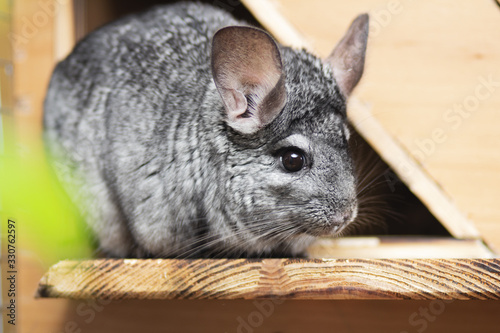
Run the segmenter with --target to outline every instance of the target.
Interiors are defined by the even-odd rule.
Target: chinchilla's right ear
[[[352,23],[345,35],[325,61],[333,70],[334,75],[341,92],[345,97],[349,96],[352,91],[359,81],[362,75],[364,67],[369,28],[369,16],[366,14],[361,14]]]
[[[225,107],[228,125],[238,132],[245,134],[252,134],[271,122],[280,112],[286,101],[285,79],[279,50],[275,41],[265,32],[259,29],[241,26],[233,26],[220,29],[213,37],[212,52],[212,71],[214,80]]]

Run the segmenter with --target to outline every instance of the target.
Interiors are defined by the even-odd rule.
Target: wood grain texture
[[[273,4],[273,15],[280,16],[280,25],[275,25],[258,1],[246,0],[245,4],[262,24],[284,44],[288,44],[287,35],[278,34],[282,22],[288,22],[290,29],[301,32],[289,40],[297,44],[296,37],[302,37],[311,50],[323,57],[329,54],[355,16],[367,11],[371,18],[370,36],[365,73],[353,96],[365,106],[353,111],[365,111],[366,116],[358,112],[348,114],[356,128],[401,177],[410,182],[409,186],[419,198],[427,204],[455,237],[475,238],[477,230],[486,241],[500,253],[500,207],[497,202],[500,195],[500,132],[497,127],[500,122],[500,57],[500,7],[492,0],[466,1],[439,0],[430,2],[416,1],[358,0],[354,1],[296,0],[267,0]],[[385,132],[382,136],[370,132],[370,119],[381,125]],[[428,179],[421,183],[422,176]]]
[[[500,259],[443,259],[439,260],[427,259],[415,260],[393,259],[312,260],[302,259],[268,259],[258,260],[236,259],[203,259],[186,260],[164,259],[102,259],[90,261],[63,261],[53,266],[41,280],[38,291],[38,297],[62,297],[74,299],[96,298],[117,300],[122,299],[248,299],[271,298],[296,299],[386,299],[390,300],[403,299],[423,300],[440,299],[481,300],[500,299]]]
[[[341,333],[364,332],[376,333],[399,332],[417,332],[424,329],[426,333],[443,332],[466,333],[475,332],[490,333],[498,333],[500,306],[500,301],[471,300],[469,301],[427,300],[391,301],[381,300],[284,300],[280,299],[228,300],[221,299],[213,300],[110,300],[82,299],[76,300],[47,298],[37,299],[33,297],[40,278],[46,270],[39,255],[30,251],[23,250],[20,255],[19,314],[19,323],[16,327],[18,333],[40,333],[71,332],[90,333],[183,332],[203,333],[222,332],[284,332],[291,333],[316,332]],[[422,309],[427,312],[428,319],[423,321]]]

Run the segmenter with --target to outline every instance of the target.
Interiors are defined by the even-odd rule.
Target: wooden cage
[[[413,233],[388,236],[376,235],[320,240],[310,248],[310,259],[215,259],[211,260],[137,259],[105,259],[59,262],[45,273],[36,262],[36,254],[25,254],[22,262],[20,320],[22,332],[101,332],[151,330],[181,331],[296,332],[311,331],[372,332],[442,330],[497,332],[500,292],[500,78],[500,5],[493,0],[466,1],[436,0],[431,2],[404,0],[309,1],[289,0],[210,1],[261,25],[283,44],[305,48],[322,57],[327,56],[357,13],[369,12],[371,20],[366,71],[348,106],[348,116],[355,131],[368,143],[390,172],[382,176],[385,182],[399,181],[419,204],[416,216],[431,216],[441,232],[417,236]],[[38,27],[29,43],[14,43],[13,55],[14,77],[12,85],[13,97],[3,120],[14,124],[20,143],[40,133],[41,107],[47,83],[54,64],[69,52],[77,39],[97,26],[130,10],[118,1],[13,0],[11,16],[12,30],[21,32],[26,17],[31,18],[48,4],[55,9],[48,22]],[[147,1],[130,5],[131,11],[159,1]],[[32,299],[36,289],[38,299]]]

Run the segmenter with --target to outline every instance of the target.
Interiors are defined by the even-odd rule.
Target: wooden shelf
[[[324,299],[387,300],[423,300],[440,299],[479,300],[500,299],[500,259],[310,259],[266,259],[258,260],[236,259],[199,259],[187,260],[165,259],[102,259],[85,261],[62,261],[51,268],[42,279],[37,293],[37,297],[62,297],[74,299],[108,299],[112,300],[129,299],[253,299],[268,298],[320,300]]]

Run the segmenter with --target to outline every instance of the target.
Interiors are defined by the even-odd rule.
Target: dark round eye
[[[280,155],[281,162],[285,170],[292,172],[296,172],[301,170],[304,166],[305,164],[305,158],[303,152],[297,149],[290,149],[282,152],[281,157]]]

